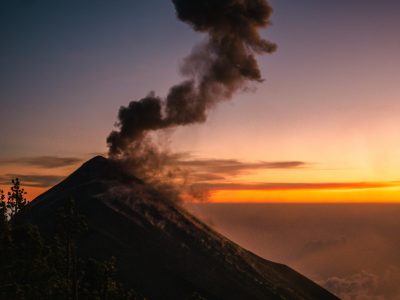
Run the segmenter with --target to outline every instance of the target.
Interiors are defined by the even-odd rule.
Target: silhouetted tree
[[[12,183],[11,190],[8,194],[7,209],[8,207],[10,219],[13,219],[18,213],[23,211],[26,207],[27,205],[27,201],[25,197],[26,193],[24,189],[22,188],[21,187],[20,182],[18,178],[14,178],[16,179],[12,179]]]
[[[83,275],[83,273],[77,247],[78,241],[82,235],[87,230],[87,226],[83,216],[77,210],[75,202],[71,199],[66,202],[64,207],[57,213],[56,233],[51,245],[52,251],[52,261],[57,272],[56,279],[56,284],[58,287],[58,291],[68,300],[74,300],[78,299],[80,281]]]
[[[4,230],[4,228],[8,225],[7,222],[7,204],[5,200],[5,195],[3,190],[0,190],[0,232],[1,234]]]
[[[11,190],[8,194],[7,201],[5,199],[4,192],[0,192],[0,223],[1,235],[0,233],[1,244],[0,265],[1,291],[0,296],[3,299],[41,299],[42,289],[45,288],[46,281],[44,277],[46,273],[46,256],[43,241],[37,227],[25,221],[15,222],[25,210],[27,203],[25,196],[26,192],[20,187],[20,182],[17,178],[12,180]]]
[[[1,248],[0,257],[0,299],[4,299],[8,294],[11,287],[9,274],[10,270],[10,263],[9,265],[10,257],[10,248],[11,250],[10,240],[7,207],[7,203],[5,199],[5,195],[3,190],[0,190],[0,250]]]
[[[7,203],[5,199],[5,195],[3,190],[0,190],[0,249],[2,249],[3,255],[0,255],[0,260],[5,259],[4,254],[4,250],[9,240],[9,233],[8,214]]]
[[[17,179],[13,179],[11,189],[6,200],[4,192],[0,190],[0,300],[37,300],[132,300],[141,299],[132,291],[126,291],[116,278],[117,269],[115,257],[105,261],[99,261],[92,258],[86,259],[81,258],[78,253],[79,241],[87,230],[87,225],[84,217],[78,210],[75,202],[71,199],[66,202],[63,208],[58,211],[56,217],[56,229],[53,237],[43,238],[38,227],[30,224],[28,204],[25,197],[26,193]]]
[[[83,288],[83,299],[94,300],[130,300],[139,299],[133,291],[126,291],[116,278],[116,258],[112,257],[110,260],[104,261],[99,261],[94,259],[90,259],[86,262],[85,273],[83,280],[84,285]]]
[[[195,292],[191,294],[187,299],[188,300],[208,300],[199,294],[200,293]]]
[[[20,295],[21,299],[42,299],[44,294],[48,292],[48,281],[50,276],[49,272],[48,259],[47,261],[48,253],[47,248],[37,226],[35,226],[27,222],[20,222],[13,224],[11,233],[12,244],[11,267],[11,276],[15,291]]]

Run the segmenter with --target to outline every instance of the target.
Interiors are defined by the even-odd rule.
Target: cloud
[[[378,275],[364,270],[358,273],[343,277],[334,276],[324,281],[318,282],[324,287],[333,292],[344,300],[369,300],[400,299],[399,290],[397,283],[400,278],[400,274],[397,268],[391,267],[383,274]]]
[[[238,160],[230,159],[199,159],[197,160],[185,160],[177,161],[178,164],[182,166],[205,170],[211,172],[221,174],[227,174],[234,175],[247,170],[272,169],[291,169],[305,167],[308,165],[304,162],[298,161],[289,161],[267,162],[262,161],[253,163],[249,162],[243,162]]]
[[[222,182],[210,183],[202,183],[196,184],[200,187],[205,188],[211,190],[314,190],[312,189],[319,190],[323,189],[327,190],[334,189],[340,190],[353,189],[368,189],[375,188],[396,187],[400,187],[400,182],[394,181],[392,182],[336,182],[314,183],[283,183],[285,182],[277,183],[270,182],[252,183],[226,183]]]
[[[346,277],[332,277],[323,282],[320,282],[320,284],[340,297],[345,300],[349,299],[360,300],[375,300],[382,299],[384,298],[374,295],[373,291],[375,291],[377,287],[378,281],[378,277],[374,274],[364,271],[360,271],[362,272]]]
[[[400,300],[400,244],[398,236],[400,229],[400,206],[396,204],[288,204],[240,204],[203,203],[185,205],[204,221],[211,220],[217,230],[242,246],[267,259],[286,264],[323,286],[345,300],[376,300],[381,299]]]
[[[82,161],[82,159],[77,157],[70,157],[48,156],[40,156],[36,157],[22,157],[18,158],[0,159],[0,163],[5,164],[22,165],[26,165],[33,166],[41,168],[56,168],[69,166],[73,165]]]
[[[11,184],[11,180],[15,178],[19,178],[21,180],[21,184],[22,186],[31,187],[35,187],[46,188],[51,187],[58,183],[65,178],[65,176],[49,175],[38,175],[34,174],[28,175],[7,174],[5,175],[0,176],[0,184],[3,185],[9,185]]]
[[[175,165],[184,169],[190,170],[191,176],[195,181],[200,182],[223,180],[227,177],[232,177],[259,170],[268,169],[296,169],[309,167],[309,164],[301,161],[287,161],[267,162],[263,161],[257,162],[243,162],[239,160],[231,159],[183,159],[179,157],[171,163],[175,164]]]
[[[218,175],[216,175],[208,173],[197,173],[192,175],[196,182],[213,181],[220,180],[224,180],[225,178],[225,177]]]

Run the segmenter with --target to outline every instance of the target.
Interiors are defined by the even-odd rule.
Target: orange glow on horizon
[[[25,190],[26,194],[26,199],[29,201],[31,201],[35,199],[35,198],[43,193],[48,190],[48,188],[38,187],[30,187],[24,186],[23,183],[21,187]],[[1,185],[0,188],[1,191],[2,189],[7,197],[7,192],[9,191],[10,187],[11,186]]]
[[[48,190],[48,188],[30,187],[24,189],[27,191],[27,199],[30,201],[34,200],[35,198],[43,193]]]
[[[238,188],[232,187],[228,189],[220,188],[211,190],[207,202],[216,203],[310,203],[400,203],[400,183],[394,182],[377,183],[350,183],[346,184],[338,183],[315,184],[315,188],[289,188],[271,189],[243,188],[243,185],[238,185]],[[48,190],[49,188],[22,186],[27,193],[26,198],[30,201],[34,199],[41,194]],[[0,189],[3,189],[6,194],[10,187],[2,185]]]
[[[300,203],[384,203],[400,203],[400,187],[382,187],[380,188],[350,189],[307,189],[285,190],[215,190],[210,193],[209,201],[213,203]]]

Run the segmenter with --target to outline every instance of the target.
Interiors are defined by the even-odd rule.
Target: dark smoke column
[[[121,107],[118,116],[119,121],[117,125],[119,130],[111,132],[107,139],[110,156],[116,158],[123,156],[140,144],[148,132],[181,125],[204,122],[207,117],[207,112],[219,102],[230,99],[235,92],[245,87],[249,81],[262,81],[262,77],[254,54],[270,53],[277,49],[275,45],[260,37],[259,29],[269,26],[272,10],[266,0],[172,0],[175,6],[177,15],[179,19],[189,24],[197,31],[208,33],[208,39],[206,43],[195,46],[191,53],[184,61],[181,72],[187,79],[181,83],[172,87],[164,100],[160,99],[152,93],[140,100],[131,102],[127,107]]]

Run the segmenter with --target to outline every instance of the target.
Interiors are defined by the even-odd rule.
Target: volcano
[[[80,255],[102,259],[107,259],[113,256],[117,258],[118,278],[128,288],[132,288],[149,300],[169,300],[192,299],[193,295],[197,295],[197,299],[219,300],[312,299],[339,299],[318,285],[285,265],[266,260],[244,249],[215,231],[193,216],[176,203],[145,182],[128,174],[114,161],[98,156],[88,161],[63,181],[35,199],[31,204],[31,219],[44,233],[54,231],[56,211],[72,198],[80,212],[85,215],[88,226],[88,230],[79,246]]]

